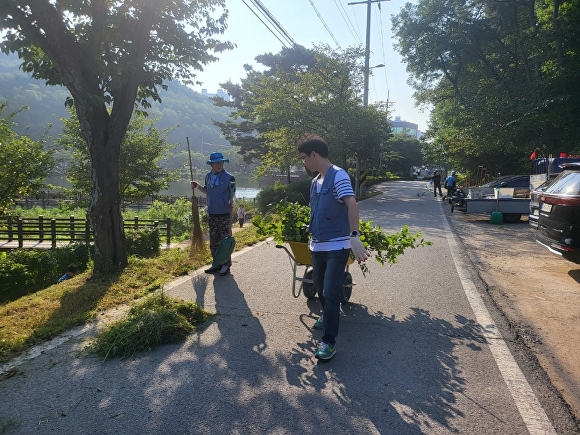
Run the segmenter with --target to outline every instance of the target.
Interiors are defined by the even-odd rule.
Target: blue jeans
[[[345,270],[350,251],[349,249],[341,249],[343,250],[316,252],[311,252],[311,257],[313,272],[313,282],[317,289],[319,298],[323,309],[324,322],[322,341],[329,344],[334,344],[338,334],[340,315],[340,304],[342,299]]]

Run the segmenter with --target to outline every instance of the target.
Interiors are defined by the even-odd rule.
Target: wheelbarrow
[[[284,249],[288,255],[291,262],[293,275],[292,288],[292,293],[295,298],[299,297],[302,292],[307,299],[314,299],[317,295],[317,290],[312,279],[313,269],[311,263],[311,257],[307,242],[285,242],[290,246],[289,250],[285,245],[277,244],[276,248]],[[343,291],[341,297],[341,303],[345,304],[349,302],[354,284],[352,279],[352,275],[348,272],[348,266],[354,262],[354,258],[351,252],[344,272]],[[305,267],[302,277],[298,277],[299,267]],[[296,283],[300,283],[299,287]]]

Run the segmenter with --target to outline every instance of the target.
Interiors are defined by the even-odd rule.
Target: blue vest
[[[217,174],[217,184],[212,186],[211,183],[213,171],[209,172],[206,176],[205,181],[205,185],[207,193],[207,210],[209,215],[223,215],[231,213],[231,209],[229,205],[229,200],[231,199],[230,186],[230,181],[233,176],[224,170],[223,170]]]
[[[317,193],[317,180],[320,175],[312,181],[310,191],[310,220],[309,231],[312,235],[314,240],[321,241],[327,241],[334,238],[348,236],[350,233],[350,225],[348,219],[348,207],[335,199],[333,194],[334,186],[334,179],[338,168],[333,165],[329,169],[325,175],[320,192],[321,193]]]

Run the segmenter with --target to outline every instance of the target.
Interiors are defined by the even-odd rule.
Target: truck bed
[[[468,213],[484,213],[489,214],[495,211],[501,211],[502,213],[525,214],[529,214],[529,208],[530,198],[498,198],[500,199],[490,198],[474,199],[466,198],[466,204],[465,211]]]

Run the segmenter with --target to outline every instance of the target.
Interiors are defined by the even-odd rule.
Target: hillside
[[[13,120],[18,123],[17,129],[18,133],[27,135],[36,140],[42,137],[47,138],[50,144],[50,137],[59,136],[62,128],[61,117],[69,117],[63,103],[70,92],[64,87],[46,86],[44,82],[32,79],[30,75],[21,71],[19,67],[21,62],[15,54],[7,55],[1,54],[0,59],[0,102],[9,102],[3,116],[24,106],[30,106],[29,110],[23,111]],[[228,144],[221,134],[220,130],[213,125],[212,119],[223,121],[227,118],[229,110],[225,108],[215,107],[210,99],[177,82],[169,82],[167,91],[160,90],[161,103],[151,101],[152,107],[149,111],[151,117],[161,119],[155,124],[157,128],[176,127],[169,137],[169,142],[181,144],[180,148],[187,149],[186,136],[190,141],[193,151],[202,151],[202,142],[212,144]]]

